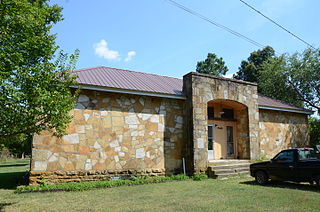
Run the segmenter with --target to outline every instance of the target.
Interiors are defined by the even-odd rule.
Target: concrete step
[[[225,165],[234,164],[245,164],[250,163],[250,160],[246,160],[242,159],[240,160],[213,160],[208,162],[208,165],[211,166]]]
[[[208,176],[214,178],[226,178],[226,177],[235,175],[240,174],[249,174],[250,169],[249,171],[250,161],[248,160],[223,160],[219,161],[210,161],[209,164],[207,172],[208,172]]]
[[[211,178],[217,179],[221,179],[226,178],[240,174],[250,174],[247,172],[236,172],[238,173],[223,174],[215,175]]]
[[[243,172],[248,172],[249,174],[249,170],[250,171],[248,167],[243,167],[245,168],[230,169],[226,169],[214,170],[214,174],[217,175],[221,174],[225,174],[232,173],[230,174],[234,173]]]
[[[213,166],[211,165],[207,167],[210,168],[212,170],[230,169],[245,168],[249,168],[250,164],[251,163],[247,163],[243,164],[236,164],[220,165]]]

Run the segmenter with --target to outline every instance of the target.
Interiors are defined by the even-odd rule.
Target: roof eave
[[[299,113],[304,114],[311,115],[315,112],[308,110],[297,110],[285,108],[272,107],[268,106],[258,106],[259,109],[271,110],[280,111],[286,112]]]
[[[75,88],[77,88],[91,90],[108,92],[119,93],[131,94],[136,95],[151,96],[155,97],[166,98],[177,99],[186,100],[186,97],[183,95],[178,95],[180,94],[174,95],[176,94],[157,93],[144,91],[133,90],[116,88],[99,86],[94,85],[80,84],[78,85],[74,85],[70,87]]]

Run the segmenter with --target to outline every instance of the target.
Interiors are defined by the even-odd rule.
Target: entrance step
[[[209,161],[208,168],[207,173],[208,171],[208,176],[212,178],[223,178],[239,174],[249,174],[250,169],[249,168],[250,164],[250,160],[219,160],[215,161]]]
[[[237,164],[245,164],[250,163],[250,160],[242,159],[226,159],[222,160],[212,160],[208,161],[209,166],[212,165],[212,166],[221,165]]]

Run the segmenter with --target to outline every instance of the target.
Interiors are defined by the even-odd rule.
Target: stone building
[[[187,74],[181,79],[163,76],[104,67],[97,67],[74,71],[81,90],[76,107],[70,113],[74,116],[67,130],[68,134],[60,138],[54,137],[46,132],[34,136],[33,141],[30,177],[30,184],[36,184],[39,179],[45,179],[51,183],[72,181],[110,179],[114,176],[127,177],[134,174],[144,174],[153,176],[177,173],[182,173],[182,160],[184,159],[188,173],[206,172],[208,165],[208,161],[227,159],[257,159],[263,156],[270,158],[282,149],[308,145],[307,118],[313,112],[308,110],[287,104],[258,94],[256,84],[248,82],[230,79],[192,72]]]

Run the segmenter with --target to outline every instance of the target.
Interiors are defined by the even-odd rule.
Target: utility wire
[[[216,26],[236,36],[245,40],[250,43],[259,47],[260,48],[265,48],[266,46],[248,37],[225,26],[214,21],[203,15],[199,14],[199,13],[188,8],[181,4],[180,4],[173,0],[164,0],[171,4],[193,15],[210,23],[211,24]]]
[[[310,44],[290,31],[267,16],[263,14],[263,13],[256,9],[255,8],[244,1],[242,0],[239,1],[241,2],[256,12],[261,15],[265,18],[272,22],[272,23],[276,25],[288,33],[302,42],[308,46],[314,49],[316,48],[314,47]]]

